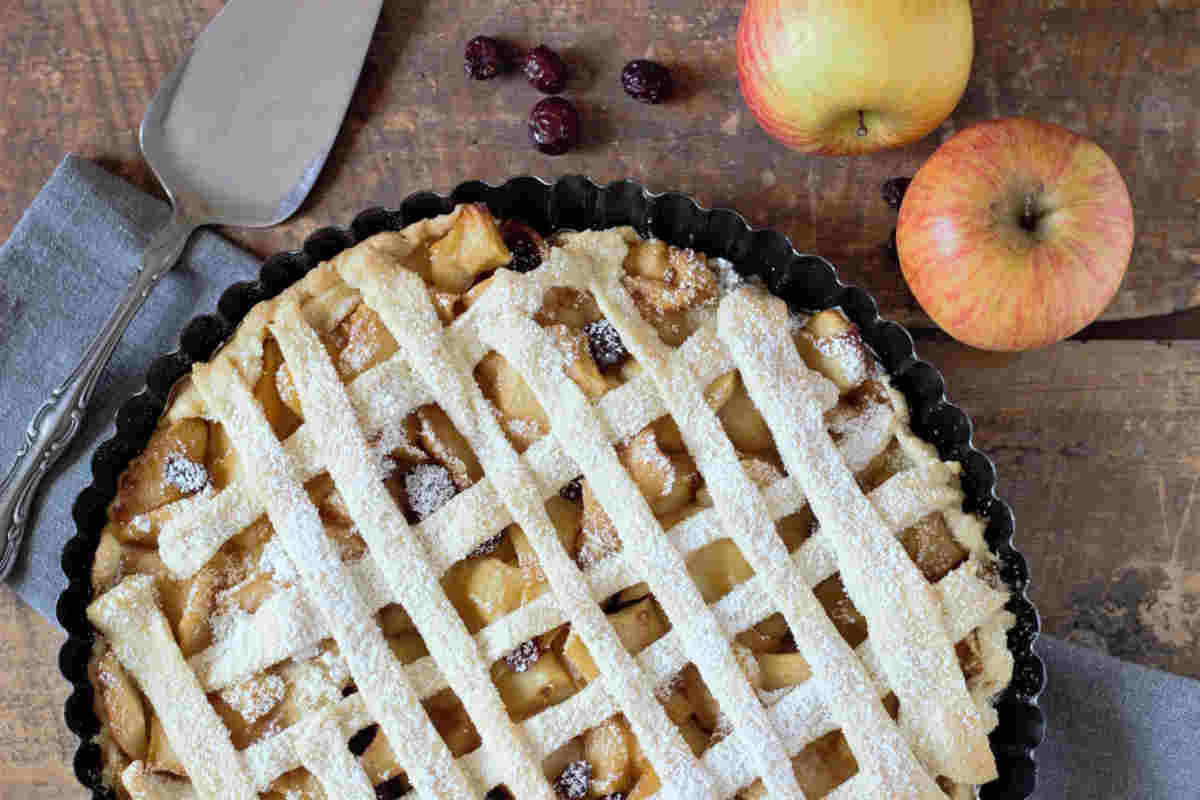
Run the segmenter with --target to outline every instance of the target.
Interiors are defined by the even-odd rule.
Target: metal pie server
[[[3,533],[0,580],[9,574],[17,557],[39,483],[76,434],[98,380],[124,332],[155,284],[176,262],[195,228],[212,224],[252,227],[273,226],[292,215],[312,188],[341,127],[383,0],[232,0],[198,37],[189,56],[171,73],[155,95],[138,131],[141,151],[171,200],[173,216],[149,241],[137,273],[116,309],[87,349],[79,365],[36,412],[15,463],[0,485],[0,522]]]

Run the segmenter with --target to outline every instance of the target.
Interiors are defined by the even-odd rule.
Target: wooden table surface
[[[447,190],[462,180],[584,173],[601,182],[626,177],[740,210],[755,224],[784,231],[799,247],[833,259],[847,279],[871,290],[888,316],[920,328],[929,326],[882,247],[895,220],[877,191],[883,178],[912,174],[947,135],[978,120],[1024,114],[1064,124],[1092,137],[1112,155],[1130,186],[1138,231],[1129,275],[1106,317],[1077,340],[1035,353],[1003,357],[969,350],[931,331],[919,332],[921,354],[943,369],[953,398],[974,417],[978,444],[996,460],[1001,491],[1017,512],[1018,544],[1033,565],[1033,595],[1048,631],[1141,663],[1200,678],[1200,506],[1200,340],[1200,281],[1200,3],[1151,0],[1119,2],[995,0],[975,4],[976,54],[970,86],[952,118],[926,140],[900,150],[856,159],[805,158],[765,137],[738,96],[732,39],[742,4],[631,0],[574,0],[553,4],[483,0],[387,0],[346,124],[315,190],[296,218],[270,231],[226,231],[233,239],[262,255],[294,245],[318,226],[345,223],[367,205],[393,205],[418,189]],[[130,0],[2,0],[0,9],[0,237],[3,241],[61,158],[71,150],[93,158],[147,190],[158,191],[136,148],[136,127],[153,91],[222,3],[217,0],[141,3]],[[0,798],[82,797],[69,768],[76,742],[60,720],[66,689],[55,662],[63,634],[0,588]],[[516,76],[479,84],[464,79],[462,45],[477,32],[501,35],[527,47],[543,41],[563,51],[574,72],[567,93],[581,107],[585,142],[577,152],[556,158],[539,155],[528,146],[524,120],[538,95]],[[647,107],[625,98],[616,79],[623,62],[636,57],[657,57],[676,68],[682,96],[666,106]]]

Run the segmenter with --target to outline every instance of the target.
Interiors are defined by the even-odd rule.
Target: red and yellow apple
[[[1029,119],[1013,118],[980,123],[958,133],[943,144],[918,171],[903,198],[897,229],[897,245],[904,278],[925,312],[951,336],[972,346],[990,350],[1019,351],[1048,345],[1072,335],[1098,317],[1116,293],[1129,262],[1135,230],[1128,190],[1114,162],[1097,144],[1061,126]]]
[[[748,0],[739,24],[737,36],[737,65],[742,94],[760,124],[771,136],[799,151],[841,155],[872,152],[918,140],[939,125],[957,105],[967,83],[973,55],[973,32],[970,0]]]

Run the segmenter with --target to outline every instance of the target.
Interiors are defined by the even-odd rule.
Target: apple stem
[[[857,136],[864,137],[869,133],[865,123],[863,111],[860,109],[858,112],[858,118],[859,124],[856,132]]]
[[[1035,206],[1034,196],[1030,193],[1027,193],[1024,198],[1024,205],[1019,222],[1020,226],[1024,229],[1031,232],[1035,231],[1037,227],[1038,215]]]

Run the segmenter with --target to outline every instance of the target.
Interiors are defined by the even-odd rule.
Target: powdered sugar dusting
[[[284,697],[286,690],[285,682],[277,674],[266,674],[259,678],[253,678],[221,692],[221,698],[243,718],[247,724],[253,724],[270,712]]]
[[[241,629],[245,629],[251,615],[238,605],[233,605],[216,611],[210,619],[210,623],[213,639],[218,642],[229,638],[237,633]]]
[[[745,284],[748,280],[736,271],[734,264],[725,258],[719,257],[708,260],[710,266],[714,267],[717,275],[719,289],[722,295],[726,294]]]
[[[318,658],[331,682],[339,686],[344,685],[350,678],[350,671],[347,663],[334,646],[321,653]]]
[[[647,430],[632,439],[628,446],[630,460],[639,463],[650,470],[654,476],[660,478],[662,483],[660,495],[664,497],[670,496],[674,489],[677,476],[675,466],[660,448],[656,435],[653,430]]]
[[[259,570],[270,574],[275,581],[286,584],[296,582],[300,577],[280,536],[273,536],[264,544],[259,561]]]
[[[456,495],[457,489],[448,470],[440,464],[416,464],[405,476],[405,487],[410,508],[419,520],[427,517]]]
[[[793,691],[794,687],[782,687],[774,690],[759,689],[757,692],[760,699],[764,706],[769,707],[773,706],[779,702],[786,696]]]
[[[318,697],[329,702],[339,702],[338,698],[333,692],[337,685],[346,674],[341,670],[345,663],[336,655],[336,651],[331,649],[312,648],[306,652],[297,654],[297,661],[309,661],[307,667],[320,668],[313,671],[312,678],[315,690],[320,685],[319,690],[307,692],[314,700]],[[607,420],[614,430],[619,430],[624,423],[623,416],[627,416],[627,412],[640,415],[645,410],[650,416],[638,425],[633,426],[633,430],[637,430],[648,421],[662,414],[661,401],[657,400],[654,392],[650,391],[650,377],[644,373],[641,377],[632,381],[624,387],[631,390],[625,394],[631,394],[635,388],[641,393],[641,397],[627,400],[622,395],[620,404],[614,400],[610,408],[620,409],[620,413],[616,413],[606,410],[609,406],[602,403],[599,412]],[[673,616],[672,621],[676,627],[668,636],[656,643],[665,645],[670,641],[673,649],[671,654],[664,655],[660,652],[661,648],[655,650],[647,649],[645,660],[640,655],[637,660],[645,665],[654,665],[655,669],[648,668],[652,676],[656,679],[667,673],[665,667],[661,672],[656,669],[666,664],[675,664],[677,669],[676,654],[682,660],[680,643],[690,646],[698,635],[710,633],[706,630],[701,630],[701,625],[693,625],[691,620],[676,620]],[[727,600],[721,600],[721,610],[716,614],[723,630],[738,630],[743,629],[732,624],[726,624],[731,617],[743,621],[752,621],[756,612],[762,608],[765,603],[769,602],[760,589],[753,593],[740,594],[736,592],[727,596]],[[655,768],[662,779],[669,795],[680,786],[688,786],[684,773],[695,770],[695,762],[689,758],[676,758],[677,754],[668,747],[666,755],[662,754],[662,748],[657,748],[651,743],[649,748]],[[516,664],[510,663],[511,667],[517,672],[528,670],[529,664],[525,664],[523,669],[516,666],[525,662],[525,656],[520,654],[531,644],[536,653],[536,643],[532,641],[514,642],[519,636],[527,637],[547,628],[541,626],[531,629],[522,628],[516,621],[511,626],[510,639],[501,631],[497,637],[497,629],[489,634],[494,637],[487,640],[493,658],[500,653],[504,652],[504,643],[516,648],[505,656],[506,661],[512,659]],[[671,463],[651,435],[646,443],[650,452],[643,455],[644,465],[657,471],[661,471],[666,477],[663,495],[668,494],[674,485],[674,469],[670,467]],[[541,480],[545,487],[561,485],[562,481],[571,473],[563,469],[559,470],[561,475],[554,476],[554,480],[544,480],[542,473],[544,465],[557,464],[555,459],[534,460],[535,455],[544,452],[554,452],[553,448],[558,447],[557,442],[544,442],[545,447],[528,450],[525,457],[530,463],[535,479]],[[281,580],[280,576],[284,574],[295,577],[295,566],[291,561],[286,551],[281,549],[275,554],[268,554],[265,549],[259,566],[265,572],[270,572],[276,580]],[[538,278],[538,270],[526,276],[521,276],[517,279],[510,280],[505,277],[503,290],[513,297],[514,308],[520,304],[528,305],[526,296],[535,293],[526,290],[526,284],[532,285]],[[738,753],[734,759],[720,762],[722,769],[717,771],[724,776],[725,774],[749,775],[749,779],[755,776],[755,765],[758,759],[752,757],[748,754]],[[823,659],[819,658],[814,659],[814,669],[819,677],[831,685],[829,694],[844,697],[847,690],[852,696],[858,687],[840,687],[836,685],[841,677],[835,673],[827,676],[823,674],[823,670],[816,670],[816,662],[821,661],[828,663],[831,659],[835,660],[841,656],[837,653],[820,653],[827,657]],[[293,453],[290,448],[285,458],[290,461],[294,461],[298,472],[309,471],[315,467],[319,472],[321,463],[319,459],[323,457],[319,454],[315,456],[309,455],[308,451],[297,447]],[[717,268],[717,273],[721,280],[721,289],[727,291],[745,283],[732,269],[732,265],[722,259],[716,259],[712,262]],[[592,269],[591,259],[579,259],[579,266],[560,257],[557,265],[564,274],[559,277],[571,281],[580,280],[575,272],[593,274],[596,270]],[[877,795],[881,793],[886,794],[875,782],[876,778],[872,772],[875,766],[873,756],[879,756],[878,748],[872,748],[868,751],[860,753],[856,746],[855,753],[864,759],[864,778],[871,777],[871,783],[862,785],[869,791],[880,790],[873,792]],[[504,525],[508,524],[512,520],[502,513],[496,514],[477,513],[472,512],[463,519],[472,523],[485,521],[488,526],[485,530],[498,530]],[[489,505],[495,505],[494,491],[488,483],[499,476],[490,475],[485,480],[480,482],[481,491],[472,494],[470,505],[474,505],[476,499],[489,498]],[[895,773],[897,769],[906,769],[907,765],[901,753],[894,754],[885,752],[882,754],[889,763],[880,765],[889,774]],[[711,476],[705,467],[704,475],[710,484],[715,483],[729,487],[742,485],[730,475],[726,475],[723,471],[714,472]],[[365,402],[371,406],[381,408],[395,406],[397,410],[400,406],[392,401],[394,393],[390,391],[375,397],[369,397]],[[613,570],[607,570],[603,565],[591,573],[585,581],[585,592],[587,582],[591,580],[594,593],[595,581],[616,580],[610,574]],[[729,742],[720,742],[721,745],[729,744],[732,748],[734,743],[739,742],[744,738],[758,741],[760,730],[756,724],[744,727],[745,737],[731,737]],[[236,616],[238,609],[234,609],[227,612],[228,619],[223,623],[214,625],[214,627],[225,627],[224,636],[231,635],[229,631],[237,627],[241,618]],[[432,536],[431,547],[440,552],[444,546],[440,540],[445,534],[445,529],[435,525],[430,527],[428,531]],[[573,425],[569,430],[565,430],[560,418],[554,417],[555,435],[546,439],[562,439],[576,432]],[[453,482],[446,480],[450,485],[449,495],[438,500],[429,510],[422,513],[413,508],[417,516],[423,519],[439,507],[454,495]],[[728,362],[728,357],[720,346],[716,345],[711,347],[714,357],[711,361],[711,366],[720,362]],[[748,676],[752,678],[747,668],[749,664],[735,646],[734,655],[737,663]],[[724,735],[734,722],[723,717],[718,720],[719,736]],[[480,551],[492,552],[500,537],[494,537],[480,545]],[[770,694],[770,701],[776,701],[787,695],[788,690],[781,690],[777,693],[759,693],[765,701]],[[381,413],[373,410],[364,410],[367,406],[357,410],[361,419],[372,418]],[[441,372],[453,372],[455,366],[452,358],[449,364],[437,363],[434,367]],[[795,317],[789,317],[786,323],[786,328],[791,332],[803,322]],[[815,557],[814,564],[819,563],[823,569],[826,563],[833,564],[833,557]],[[459,328],[466,330],[470,327],[465,323],[461,325],[451,325],[447,330],[453,335],[457,333]],[[475,342],[464,347],[465,351],[469,354],[479,347],[481,343]],[[709,368],[710,363],[693,365],[698,374]],[[591,476],[596,468],[596,464],[584,464],[584,470]],[[686,432],[694,430],[689,427],[689,422],[686,418],[680,421],[680,425]],[[409,491],[410,497],[421,493],[414,491],[407,484],[412,475],[407,475],[406,480],[406,487]],[[689,549],[695,543],[703,544],[698,537],[692,537],[689,533]],[[622,322],[619,318],[615,318],[622,331],[628,332],[627,324]],[[776,717],[773,723],[779,730],[783,730],[784,724]],[[803,553],[812,551],[812,547],[797,552],[797,559],[803,558]],[[747,604],[754,608],[743,608],[741,603],[736,600],[744,598]],[[551,359],[555,365],[561,365],[563,359],[560,355],[557,359]],[[473,718],[477,712],[475,707],[467,703]],[[640,553],[651,552],[646,547],[640,547],[636,549]],[[532,428],[537,428],[535,424],[517,420],[516,422],[528,425]],[[558,624],[558,617],[553,617],[553,622],[548,619],[546,624]],[[684,796],[690,798],[696,796],[695,792],[685,792]],[[623,698],[628,698],[636,693],[622,692]],[[601,265],[597,262],[596,269],[608,269],[608,265]],[[455,502],[455,518],[457,521],[459,503]],[[506,482],[491,484],[497,487],[507,486]],[[368,379],[378,370],[372,370],[365,375]],[[615,563],[624,561],[618,557],[607,563]],[[661,694],[667,686],[660,686],[656,694]],[[620,431],[627,435],[631,432],[628,427]],[[799,492],[786,492],[787,496],[799,495]],[[460,541],[463,535],[462,531],[457,531],[456,534]],[[571,463],[574,473],[578,474],[578,467]],[[915,785],[909,781],[904,781],[904,787]],[[306,377],[302,368],[299,376],[302,380]],[[482,324],[486,324],[490,318],[482,318]],[[282,555],[281,563],[277,563],[277,555]],[[772,514],[775,518],[779,516],[772,507]],[[425,684],[417,683],[422,687],[421,692],[425,691]],[[481,320],[474,320],[471,325],[479,324]],[[372,666],[384,666],[373,661]],[[797,740],[793,738],[787,738],[788,743]],[[580,797],[586,796],[586,786]],[[422,668],[429,672],[428,663]],[[433,522],[437,523],[441,516],[434,518]],[[739,718],[739,727],[743,725],[743,720]],[[600,446],[607,447],[607,442],[603,442]],[[730,272],[729,276],[722,275],[726,271]],[[658,564],[654,559],[650,559],[651,563]],[[725,770],[726,765],[734,771]],[[586,425],[580,426],[581,430],[586,429]],[[730,285],[726,287],[726,276]],[[589,432],[588,441],[593,438]],[[821,543],[829,537],[822,537]],[[658,654],[651,658],[651,652]],[[869,691],[872,687],[867,687],[863,690]],[[616,390],[611,395],[619,395]],[[714,524],[713,528],[719,530],[718,526]],[[611,550],[601,554],[606,556]],[[750,661],[757,665],[751,656]],[[301,683],[308,682],[306,677]],[[618,327],[614,326],[612,330],[616,331]],[[312,424],[321,424],[314,420]],[[474,540],[478,540],[478,536],[473,536]],[[588,762],[576,762],[586,765]],[[696,454],[699,461],[701,454]],[[543,495],[548,491],[543,488]],[[421,465],[433,467],[438,465]],[[644,559],[638,557],[639,563]],[[383,370],[389,367],[380,366]],[[607,800],[615,800],[612,796]],[[872,662],[868,661],[869,669]],[[541,364],[542,369],[547,365]],[[480,317],[478,311],[475,316]],[[540,429],[535,433],[542,433]],[[374,599],[367,601],[374,603]],[[305,641],[312,641],[311,637]],[[319,673],[321,679],[316,678]],[[241,687],[234,687],[235,691]],[[606,593],[596,596],[605,596]],[[828,354],[822,350],[823,355]],[[447,473],[446,478],[451,478]],[[639,573],[638,580],[642,577]],[[844,365],[846,362],[838,362]],[[405,380],[413,380],[409,377]],[[368,427],[364,421],[364,427]],[[756,576],[756,580],[762,576]],[[651,398],[646,401],[645,397]],[[364,560],[370,562],[369,558]],[[708,761],[706,756],[706,767]],[[767,487],[763,487],[765,492]],[[895,787],[885,787],[890,789]]]
[[[585,324],[583,330],[588,340],[589,349],[594,361],[602,370],[618,365],[629,356],[617,330],[606,318]]]
[[[498,548],[503,539],[504,534],[500,533],[486,539],[474,548],[467,554],[467,558],[477,558],[486,556],[495,552]]]
[[[666,702],[676,693],[680,690],[683,682],[683,677],[681,672],[676,672],[670,676],[667,680],[660,684],[655,689],[655,696],[661,702]]]
[[[362,371],[379,352],[380,333],[375,315],[371,314],[360,316],[356,315],[349,326],[349,333],[344,347],[339,354],[339,360],[344,369],[356,374]]]
[[[581,532],[581,540],[575,560],[581,569],[586,570],[603,560],[608,556],[620,550],[620,544],[609,531],[596,524],[593,520],[585,516]]]
[[[734,725],[732,720],[723,712],[718,712],[716,724],[711,736],[716,740],[724,739],[734,731]]]
[[[863,382],[870,374],[870,360],[861,339],[856,330],[829,337],[813,337],[813,345],[819,353],[839,365],[848,384],[857,385]]]
[[[292,683],[292,702],[299,708],[310,710],[325,708],[339,702],[341,698],[340,685],[334,682],[318,661],[309,661],[295,664],[291,667],[289,676]]]
[[[313,661],[321,655],[321,647],[320,642],[315,642],[307,646],[299,649],[292,654],[291,659],[295,663],[300,664]]]
[[[203,464],[193,461],[182,455],[172,454],[167,457],[163,470],[163,477],[166,482],[184,493],[189,494],[197,492],[204,488],[209,482],[209,475]]]
[[[885,450],[892,437],[894,418],[893,408],[887,403],[870,403],[856,414],[840,406],[830,414],[830,431],[840,437],[839,447],[846,465],[851,472],[856,473],[868,467],[874,458]]]
[[[582,760],[570,762],[554,782],[554,788],[559,795],[567,800],[582,800],[588,793],[593,772],[593,767],[588,761]]]
[[[506,664],[516,673],[524,673],[539,660],[542,653],[535,640],[527,640],[505,655],[504,659]]]

